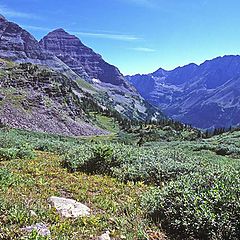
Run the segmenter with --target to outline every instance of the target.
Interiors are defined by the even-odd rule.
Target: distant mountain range
[[[22,67],[13,66],[9,75],[14,77],[16,70],[18,77],[18,81],[26,81],[26,77],[34,78],[38,77],[34,74],[41,74],[42,68],[46,68],[46,72],[56,71],[50,74],[54,76],[53,79],[59,78],[60,83],[65,76],[69,81],[64,81],[64,84],[68,82],[68,84],[72,85],[71,94],[78,98],[81,103],[81,98],[89,98],[103,109],[107,109],[117,111],[125,117],[129,119],[143,120],[155,118],[162,118],[162,114],[160,110],[148,103],[124,77],[116,67],[104,61],[102,57],[86,46],[75,36],[68,33],[61,28],[51,32],[39,42],[28,32],[15,23],[9,21],[0,14],[0,58],[17,63],[30,63],[40,65],[41,69],[31,72],[29,77],[22,71]],[[46,86],[43,86],[46,79],[43,78],[38,94],[41,95],[40,88],[46,88],[49,83],[47,81]],[[5,64],[1,64],[2,68],[0,72],[7,72]],[[6,84],[1,85],[0,93],[5,91]],[[8,78],[9,86],[13,87],[15,83]],[[24,84],[24,90],[30,90],[33,88],[29,84],[29,89]],[[14,122],[14,116],[8,118],[8,124],[11,118]],[[52,85],[49,89],[55,89]],[[0,82],[4,82],[5,78],[1,80]],[[37,91],[37,84],[34,91]],[[5,77],[3,73],[0,77]],[[1,119],[6,119],[3,115]],[[10,62],[6,63],[9,67]],[[24,76],[19,77],[20,73]],[[4,112],[2,108],[0,112]]]
[[[173,118],[183,122],[189,123],[197,127],[203,128],[222,127],[227,127],[231,125],[236,125],[240,123],[240,56],[225,56],[216,58],[212,60],[206,61],[202,65],[191,64],[168,71],[160,68],[154,73],[143,75],[138,74],[133,76],[126,76],[126,79],[133,84],[143,97],[152,104],[162,109],[165,114]]]

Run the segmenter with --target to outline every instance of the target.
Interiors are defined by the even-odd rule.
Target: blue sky
[[[198,64],[207,59],[211,59],[215,57],[230,54],[240,54],[240,13],[239,15],[240,4],[240,0],[69,0],[0,0],[0,13],[12,21],[14,21],[32,33],[37,39],[41,39],[45,34],[51,30],[61,27],[68,31],[78,36],[84,43],[102,55],[105,60],[117,66],[124,74],[145,73],[153,72],[160,67],[167,69],[171,69],[193,62]]]

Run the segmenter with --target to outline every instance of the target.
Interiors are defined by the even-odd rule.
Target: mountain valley
[[[103,57],[87,46],[77,37],[60,28],[46,33],[49,28],[32,26],[25,27],[33,30],[40,41],[19,25],[0,15],[0,240],[194,240],[239,240],[240,232],[240,203],[239,199],[240,187],[240,55],[230,55],[209,60],[199,65],[191,64],[168,71],[161,68],[153,73],[133,76],[124,76],[118,68],[105,61]],[[156,54],[155,49],[136,47],[137,43],[144,43],[146,39],[133,35],[97,31],[81,33],[85,36],[127,42],[125,46],[136,45],[131,51]],[[91,1],[79,1],[73,5],[60,0],[58,7],[54,1],[53,24],[63,22],[56,17],[61,11],[61,4],[67,4],[64,16],[68,21],[76,7],[78,11],[74,18],[80,19],[83,27],[85,11],[79,8],[80,4],[90,4]],[[91,25],[98,8],[102,7],[107,16],[107,6],[121,1],[111,1],[91,6],[91,13],[86,19]],[[37,20],[35,15],[7,10],[7,14],[28,20],[45,22],[49,18]],[[136,4],[146,7],[151,1],[131,1],[137,12]],[[50,13],[51,5],[49,1],[43,4]],[[37,30],[44,31],[45,37],[36,34]],[[121,21],[125,20],[125,15],[117,8],[121,15]],[[137,23],[142,32],[143,28],[137,17]],[[41,1],[33,1],[35,8]],[[94,19],[99,22],[104,22],[104,18],[101,14],[101,20]],[[73,6],[72,12],[66,9]],[[75,21],[64,26],[74,25]]]
[[[166,115],[175,119],[192,125],[196,127],[205,129],[217,127],[226,127],[235,126],[240,123],[240,90],[239,86],[240,76],[240,56],[226,56],[207,61],[200,65],[190,64],[183,67],[179,67],[171,71],[167,71],[161,68],[152,74],[127,76],[128,81],[132,83],[145,99],[162,110]]]

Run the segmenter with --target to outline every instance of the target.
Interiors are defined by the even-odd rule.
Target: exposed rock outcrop
[[[49,237],[51,234],[50,230],[49,229],[45,224],[41,223],[37,223],[37,224],[29,226],[22,228],[22,231],[24,231],[28,233],[30,233],[34,231],[36,231],[39,236],[45,237]]]
[[[133,119],[142,119],[161,118],[162,116],[161,112],[146,102],[139,94],[133,86],[126,81],[124,77],[116,67],[104,61],[102,57],[86,46],[75,36],[68,33],[62,29],[58,29],[51,32],[40,41],[41,46],[47,51],[60,59],[76,73],[92,84],[100,94],[96,96],[102,104],[109,108],[113,108],[127,117]],[[103,95],[104,91],[106,95]]]
[[[46,50],[50,53],[56,56],[60,59],[74,71],[84,78],[90,81],[98,80],[105,83],[110,83],[114,85],[122,85],[126,87],[131,88],[131,87],[125,80],[123,76],[118,69],[114,66],[109,64],[102,59],[101,55],[97,54],[93,50],[86,46],[75,36],[68,33],[62,29],[58,29],[51,32],[40,41],[42,48]]]
[[[83,217],[91,215],[90,214],[91,209],[87,207],[87,206],[72,199],[70,199],[59,197],[57,197],[53,196],[49,198],[49,201],[53,207],[57,210],[62,217],[71,218]]]
[[[9,60],[20,63],[30,63],[42,65],[51,68],[60,72],[68,74],[69,77],[76,79],[77,77],[72,70],[54,55],[42,49],[40,45],[36,39],[28,32],[16,24],[7,20],[2,16],[0,19],[0,58],[8,59]]]
[[[110,232],[108,231],[106,231],[106,232],[97,238],[97,240],[111,240],[110,236]]]
[[[140,119],[142,120],[154,118],[161,118],[162,114],[158,109],[152,106],[145,101],[131,84],[126,81],[118,69],[104,61],[102,57],[91,49],[87,47],[76,37],[67,33],[61,28],[50,33],[39,42],[29,33],[18,25],[12,22],[7,21],[4,17],[0,17],[0,58],[7,59],[19,63],[29,63],[38,64],[64,74],[69,79],[76,82],[80,87],[74,90],[77,96],[82,95],[82,91],[77,90],[81,89],[89,93],[103,107],[109,109],[113,109],[129,119]],[[44,122],[51,117],[43,115],[47,112],[45,110],[38,122]],[[12,111],[16,113],[16,125],[23,113],[16,112],[17,108]],[[59,129],[64,128],[64,133],[68,131],[61,125],[54,123]],[[24,124],[30,121],[25,114],[23,120]],[[6,109],[4,114],[7,114],[12,110]],[[37,129],[42,127],[42,123],[38,123],[41,125]],[[74,123],[69,124],[74,126]],[[79,133],[83,131],[82,128]]]

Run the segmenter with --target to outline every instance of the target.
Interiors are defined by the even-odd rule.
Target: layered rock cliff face
[[[102,59],[101,55],[97,54],[91,49],[86,46],[75,36],[68,33],[62,29],[58,29],[52,32],[51,32],[40,41],[42,48],[53,54],[63,61],[67,65],[75,72],[84,78],[90,81],[98,80],[105,83],[110,83],[114,85],[122,85],[130,88],[130,86],[125,80],[123,76],[120,72],[116,67],[109,64]]]
[[[16,64],[6,61],[0,60],[0,117],[1,123],[17,128],[71,136],[108,134],[107,132],[96,127],[91,124],[83,110],[78,97],[75,93],[74,90],[78,89],[78,93],[81,91],[74,82],[70,80],[60,73],[50,70],[43,69],[35,65],[29,64]]]
[[[171,71],[160,69],[151,74],[143,75],[127,76],[126,78],[136,87],[143,97],[156,106],[160,107],[166,114],[178,120],[192,124],[197,127],[203,128],[220,127],[227,127],[231,125],[236,125],[240,123],[240,56],[223,56],[207,61],[200,65],[192,64],[183,67],[179,67]]]
[[[41,61],[52,60],[50,54],[45,53],[41,48],[37,41],[26,31],[21,28],[16,24],[9,22],[4,18],[0,16],[0,51],[1,57],[10,58],[8,59],[19,61],[24,61],[25,59],[29,61],[33,61],[35,63],[40,63]]]

